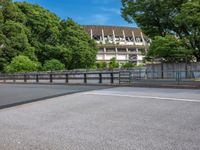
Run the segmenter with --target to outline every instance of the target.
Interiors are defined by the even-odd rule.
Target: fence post
[[[39,76],[40,75],[36,74],[36,81],[38,84],[39,80]]]
[[[50,74],[50,83],[54,82],[53,81],[52,74],[50,72],[49,76]]]
[[[4,83],[6,83],[6,74],[4,74],[3,77]]]
[[[65,82],[68,83],[69,81],[69,75],[67,74],[65,74]]]
[[[178,85],[180,85],[180,78],[181,74],[180,76],[180,71],[177,71],[176,74],[176,80]]]
[[[99,73],[99,82],[101,85],[102,81],[102,73]]]
[[[24,81],[26,84],[27,81],[26,72],[24,75]]]
[[[113,72],[109,75],[111,75],[111,84],[115,83],[114,82],[114,77]]]
[[[132,82],[132,74],[130,70],[129,72],[129,84],[133,83]]]
[[[15,74],[13,74],[13,82],[15,83],[16,82],[15,78]]]
[[[84,73],[84,83],[87,84],[87,75],[88,74]]]
[[[141,68],[139,69],[140,75],[140,81],[142,78],[142,69]]]
[[[161,79],[165,78],[164,77],[164,65],[162,61],[161,66]]]

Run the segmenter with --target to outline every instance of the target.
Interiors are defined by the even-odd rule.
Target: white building
[[[111,58],[115,57],[119,63],[133,62],[134,63],[140,64],[143,62],[144,54],[148,49],[149,45],[149,39],[143,34],[139,28],[124,27],[116,26],[103,26],[87,25],[82,27],[84,27],[84,28],[88,33],[91,37],[93,39],[97,42],[99,50],[98,54],[97,55],[97,61],[104,61],[109,62]]]

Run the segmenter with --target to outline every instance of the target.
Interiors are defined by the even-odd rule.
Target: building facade
[[[97,61],[103,61],[108,62],[114,57],[115,57],[117,61],[121,64],[128,62],[132,62],[137,64],[141,64],[143,61],[144,55],[146,51],[147,51],[150,44],[150,40],[145,36],[139,28],[124,27],[116,26],[103,26],[89,25],[85,25],[87,26],[83,26],[87,33],[90,35],[91,39],[94,39],[97,43],[98,48],[99,50],[97,56]]]

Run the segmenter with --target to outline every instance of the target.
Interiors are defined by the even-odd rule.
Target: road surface
[[[122,87],[120,88],[115,88],[92,91],[57,97],[45,100],[0,110],[0,149],[5,150],[34,150],[38,149],[47,150],[200,150],[200,90],[172,89],[140,88]]]
[[[0,84],[0,109],[3,108],[17,105],[29,102],[31,102],[45,99],[59,96],[64,95],[81,92],[86,91],[88,91],[98,89],[109,88],[109,86],[97,86],[71,85],[60,85],[34,84]]]

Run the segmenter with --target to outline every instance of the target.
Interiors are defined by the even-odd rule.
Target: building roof
[[[94,36],[102,35],[102,30],[104,31],[104,35],[106,36],[111,35],[109,36],[113,35],[113,29],[115,33],[115,36],[123,36],[123,32],[124,32],[126,37],[129,36],[133,37],[132,36],[132,32],[134,32],[134,35],[139,37],[141,36],[141,32],[142,32],[140,28],[136,28],[123,26],[111,26],[95,25],[84,25],[83,27],[90,35],[91,31],[92,28],[92,32]],[[144,36],[146,37],[145,34]]]

